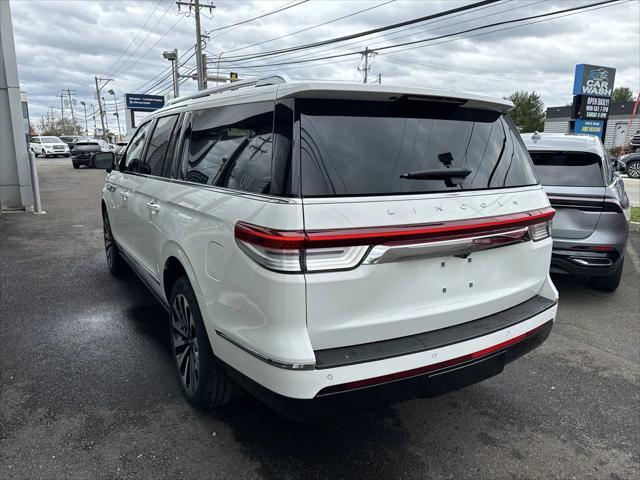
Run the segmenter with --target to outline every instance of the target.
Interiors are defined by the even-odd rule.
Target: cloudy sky
[[[383,83],[455,89],[503,97],[516,90],[536,90],[548,107],[570,103],[574,67],[578,62],[617,67],[615,85],[640,90],[640,0],[632,0],[540,22],[493,27],[411,46],[382,50],[373,59],[370,75],[375,78],[381,73]],[[221,52],[220,76],[236,70],[242,78],[281,70],[294,78],[348,81],[362,81],[360,54],[300,63],[290,63],[380,47],[459,32],[482,25],[595,3],[600,0],[504,0],[469,12],[309,50],[251,59],[239,57],[310,43],[372,29],[472,3],[472,0],[319,0],[266,1],[216,0],[213,15],[203,10],[202,25],[209,34],[206,49],[209,59],[217,59]],[[114,99],[105,91],[112,87],[119,99],[127,92],[164,94],[169,92],[168,61],[162,58],[162,51],[177,48],[183,60],[182,73],[193,72],[194,19],[171,0],[128,1],[52,1],[10,0],[21,87],[28,94],[32,119],[41,117],[51,105],[59,109],[61,89],[75,90],[78,102],[95,103],[94,75],[114,79],[104,92],[111,111]],[[186,79],[181,87],[182,94],[195,90],[195,81]],[[209,74],[215,74],[218,66],[212,63]],[[232,26],[259,16],[265,17]]]

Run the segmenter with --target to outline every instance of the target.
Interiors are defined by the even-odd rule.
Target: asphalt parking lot
[[[43,202],[47,215],[2,214],[0,221],[0,479],[225,478],[305,479],[315,478],[422,479],[426,478],[521,479],[546,478],[609,479],[640,478],[640,260],[640,234],[633,233],[620,289],[613,294],[592,291],[581,280],[556,278],[561,297],[559,313],[552,335],[542,347],[507,367],[504,373],[485,382],[437,399],[414,400],[382,411],[358,414],[321,425],[300,425],[289,422],[247,396],[223,411],[204,413],[194,409],[183,399],[169,354],[167,315],[137,279],[117,280],[109,275],[103,253],[99,198],[104,172],[86,169],[73,170],[69,159],[38,160]]]

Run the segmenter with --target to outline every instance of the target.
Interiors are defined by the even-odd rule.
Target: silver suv
[[[552,205],[556,210],[552,228],[553,243],[552,272],[578,275],[590,277],[591,286],[598,290],[613,291],[619,286],[623,266],[625,249],[628,237],[629,203],[622,179],[617,175],[599,138],[588,135],[560,134],[537,134],[525,135],[524,139],[542,183]]]

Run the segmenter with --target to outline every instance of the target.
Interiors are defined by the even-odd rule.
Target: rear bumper
[[[550,269],[551,273],[581,276],[607,276],[612,274],[619,267],[622,257],[621,253],[617,251],[605,252],[596,252],[554,249],[552,254],[551,265]]]
[[[321,391],[314,399],[297,399],[284,396],[270,390],[227,365],[227,370],[232,379],[253,395],[286,417],[296,421],[319,419],[355,411],[359,411],[417,398],[436,397],[479,382],[501,373],[505,365],[531,351],[543,343],[550,334],[554,320],[550,320],[535,329],[530,334],[518,341],[479,357],[461,361],[449,366],[438,368],[399,379],[395,379],[376,385],[353,389],[343,392]]]
[[[79,157],[74,157],[72,156],[71,158],[73,163],[80,165],[92,165],[92,161],[91,158]]]
[[[492,316],[469,322],[458,332],[461,336],[453,342],[450,334],[443,336],[444,329],[433,332],[435,337],[414,338],[384,346],[369,344],[353,347],[353,353],[338,351],[329,355],[317,353],[317,367],[312,370],[293,371],[275,367],[259,360],[227,342],[218,342],[214,349],[233,379],[251,393],[287,417],[298,420],[316,416],[325,416],[355,407],[361,410],[372,406],[392,403],[413,398],[437,396],[480,381],[500,373],[505,364],[532,350],[543,342],[550,333],[557,310],[556,303],[536,296],[537,305],[534,310],[531,303],[525,302],[527,308],[534,313],[525,318],[515,317],[509,313],[510,309]],[[391,348],[415,352],[388,357]],[[356,363],[350,362],[352,354]]]

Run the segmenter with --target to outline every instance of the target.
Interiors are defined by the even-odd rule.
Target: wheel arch
[[[180,246],[175,242],[169,242],[164,246],[162,258],[164,259],[161,280],[162,288],[168,304],[170,301],[170,295],[173,284],[181,275],[186,275],[198,298],[201,294],[201,290],[196,277],[195,272],[186,254]]]

